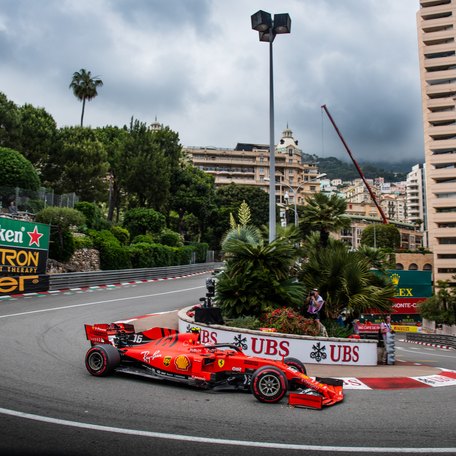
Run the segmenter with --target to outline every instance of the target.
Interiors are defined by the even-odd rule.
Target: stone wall
[[[65,263],[61,263],[55,260],[48,259],[47,266],[47,274],[54,274],[70,272],[83,272],[100,270],[100,259],[98,250],[83,248],[75,251],[75,252],[69,261]]]

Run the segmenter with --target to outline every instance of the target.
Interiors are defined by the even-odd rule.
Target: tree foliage
[[[125,214],[123,225],[129,231],[132,238],[141,235],[150,234],[148,233],[156,234],[160,233],[164,229],[166,224],[164,215],[152,209],[144,208],[135,208],[127,211]]]
[[[456,325],[456,287],[452,286],[451,287],[447,281],[439,281],[437,286],[438,288],[436,294],[425,301],[419,304],[419,309],[421,316],[429,320],[435,321],[437,324]],[[452,279],[456,279],[455,275]]]
[[[189,241],[199,241],[205,232],[210,222],[211,215],[215,209],[215,191],[214,178],[206,173],[191,165],[184,163],[174,169],[172,179],[172,185],[173,191],[170,200],[170,208],[177,213],[178,217],[177,222],[177,231]],[[187,223],[191,215],[198,226],[197,232],[191,230],[191,226]]]
[[[0,181],[2,186],[7,187],[18,187],[29,190],[37,190],[40,186],[40,179],[33,165],[19,152],[15,150],[3,147],[0,147]]]
[[[57,191],[64,193],[75,192],[82,200],[89,201],[104,200],[107,192],[107,186],[106,177],[108,169],[107,155],[103,143],[99,141],[95,132],[91,129],[79,127],[65,127],[59,131],[59,139],[60,159],[58,165],[60,169],[58,180],[55,184]]]
[[[400,245],[400,233],[397,227],[391,224],[375,224],[367,226],[362,232],[361,237],[361,245],[379,248],[389,249],[393,250],[398,248]]]

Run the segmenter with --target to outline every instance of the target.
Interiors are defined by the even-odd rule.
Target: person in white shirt
[[[308,317],[312,318],[320,322],[320,312],[324,304],[324,301],[320,294],[318,289],[314,288],[310,293],[306,303],[308,303],[307,312]]]

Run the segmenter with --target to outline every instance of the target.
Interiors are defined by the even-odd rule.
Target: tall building
[[[411,172],[407,173],[406,188],[407,221],[408,222],[414,224],[420,227],[421,230],[425,231],[427,230],[425,190],[425,165],[421,164],[413,165]]]
[[[417,23],[423,116],[426,172],[426,188],[428,235],[429,248],[434,252],[434,284],[439,280],[446,280],[456,285],[456,280],[452,278],[456,273],[456,112],[455,108],[456,86],[456,0],[419,0],[420,8],[417,14]]]
[[[235,149],[227,149],[211,147],[185,147],[185,151],[193,165],[214,176],[216,186],[227,185],[231,183],[256,186],[269,193],[269,146],[260,144],[238,143]],[[293,138],[292,131],[287,127],[282,134],[282,138],[275,148],[276,196],[278,204],[303,205],[305,198],[320,191],[320,184],[317,163],[313,161],[305,161],[302,151],[298,146],[298,141]]]

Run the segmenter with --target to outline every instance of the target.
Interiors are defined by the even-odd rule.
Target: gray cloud
[[[288,123],[305,152],[319,155],[347,157],[328,120],[321,116],[320,106],[326,103],[357,158],[410,159],[423,160],[421,107],[415,14],[419,6],[418,0],[282,0],[279,4],[273,0],[231,0],[227,2],[212,0],[48,0],[42,3],[31,0],[0,0],[0,91],[17,104],[30,103],[45,108],[61,126],[79,123],[80,105],[68,88],[73,72],[85,67],[103,79],[104,85],[86,110],[86,123],[95,126],[128,124],[132,115],[143,122],[152,122],[155,118],[179,133],[182,143],[187,146],[206,145],[233,148],[237,142],[269,142],[268,99],[268,44],[259,42],[257,33],[250,29],[250,16],[260,8],[273,13],[288,12],[292,18],[292,34],[277,37],[274,46],[276,141]]]

